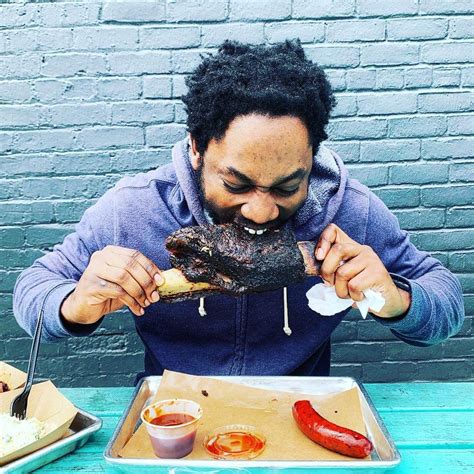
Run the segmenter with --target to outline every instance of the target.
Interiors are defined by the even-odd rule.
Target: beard
[[[242,216],[240,212],[240,207],[242,206],[225,208],[217,206],[213,201],[207,198],[205,189],[205,185],[203,176],[204,162],[201,161],[197,170],[195,171],[198,183],[199,198],[203,207],[203,208],[214,224],[227,224],[232,223],[257,229],[261,228],[272,229],[276,229],[283,226],[302,204],[291,210],[278,206],[279,210],[279,214],[278,218],[265,223],[264,225],[256,223]]]

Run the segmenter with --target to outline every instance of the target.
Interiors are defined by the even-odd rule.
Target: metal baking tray
[[[104,452],[105,460],[116,467],[131,472],[167,472],[171,467],[187,473],[201,472],[205,469],[257,469],[262,472],[275,469],[310,470],[332,468],[332,473],[345,472],[349,469],[360,468],[360,469],[377,468],[377,473],[393,467],[400,463],[400,455],[362,384],[349,377],[336,377],[254,376],[222,376],[213,378],[267,389],[321,395],[348,390],[355,387],[359,390],[362,412],[369,437],[373,443],[374,449],[370,460],[344,461],[284,461],[258,460],[235,461],[168,459],[142,459],[120,458],[117,453],[128,441],[141,423],[140,418],[141,410],[152,401],[158,389],[162,377],[152,376],[142,379],[136,388],[129,404],[118,424]]]
[[[9,473],[13,473],[17,474],[30,472],[43,466],[77,449],[85,444],[91,436],[94,433],[100,429],[102,425],[102,420],[91,414],[78,408],[78,412],[71,425],[68,431],[63,438],[47,446],[21,458],[6,464],[0,467],[0,474]]]

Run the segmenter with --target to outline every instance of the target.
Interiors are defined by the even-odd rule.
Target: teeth
[[[250,228],[244,227],[244,229],[248,232],[253,235],[262,235],[265,231],[266,233],[267,229],[255,230]]]

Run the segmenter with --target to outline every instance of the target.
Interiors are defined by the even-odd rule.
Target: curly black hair
[[[209,54],[185,81],[189,92],[181,97],[186,107],[188,131],[196,142],[198,152],[203,156],[211,139],[219,140],[223,137],[231,121],[238,116],[256,113],[273,117],[288,115],[300,118],[306,124],[315,155],[321,142],[327,138],[325,127],[328,122],[331,111],[336,103],[331,87],[322,69],[316,64],[307,59],[299,39],[290,40],[270,46],[248,44],[227,40],[221,45],[215,55]]]

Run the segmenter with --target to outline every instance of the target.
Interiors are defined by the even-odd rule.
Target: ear
[[[191,160],[191,164],[194,170],[198,170],[201,164],[202,160],[201,154],[197,151],[197,147],[196,142],[192,136],[190,134],[189,139],[191,147],[191,157],[190,155]]]

